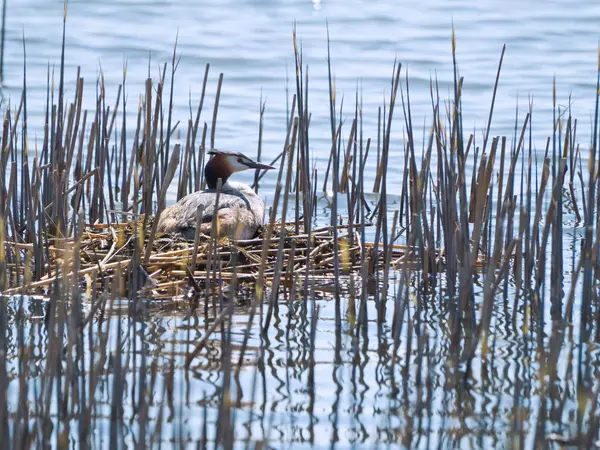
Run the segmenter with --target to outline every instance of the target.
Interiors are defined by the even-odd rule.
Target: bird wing
[[[202,206],[203,212],[202,222],[211,222],[215,213],[216,199],[215,193],[209,192],[195,192],[181,199],[178,203],[181,207],[181,212],[180,223],[185,226],[190,227],[195,227],[196,223],[196,213],[199,206]],[[218,209],[220,213],[222,210],[251,210],[250,205],[247,199],[242,195],[221,193],[219,199]],[[224,215],[221,212],[221,217]]]
[[[264,204],[261,199],[252,192],[239,192],[232,190],[220,194],[219,198],[218,211],[215,211],[216,201],[216,193],[211,190],[192,193],[182,198],[175,204],[165,209],[160,216],[158,227],[158,232],[169,233],[181,233],[189,239],[194,239],[197,223],[196,219],[198,207],[202,208],[201,232],[209,235],[214,215],[218,214],[219,235],[233,235],[240,239],[247,239],[253,237],[257,229],[262,223],[262,217],[264,213]]]

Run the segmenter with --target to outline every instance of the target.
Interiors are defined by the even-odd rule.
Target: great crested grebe
[[[210,234],[213,218],[215,214],[216,192],[218,179],[222,179],[222,184],[217,212],[219,236],[228,236],[238,239],[249,239],[253,238],[258,228],[262,225],[265,208],[264,202],[249,186],[242,183],[227,181],[233,173],[250,169],[275,169],[272,166],[256,162],[241,153],[222,151],[213,149],[207,153],[212,156],[205,166],[204,171],[207,189],[203,191],[194,192],[182,198],[175,204],[165,209],[160,216],[157,231],[165,233],[180,233],[188,239],[194,239],[197,225],[201,226],[200,231],[205,234]],[[203,207],[201,222],[197,224],[197,211],[199,206]]]

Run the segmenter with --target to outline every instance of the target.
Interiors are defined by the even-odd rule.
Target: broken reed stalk
[[[165,202],[168,189],[174,176],[180,160],[180,155],[181,147],[178,143],[175,147],[167,168],[162,184],[156,215],[151,228],[150,237],[147,244],[144,259],[144,265],[147,265],[150,257],[155,236],[161,213],[165,207]]]

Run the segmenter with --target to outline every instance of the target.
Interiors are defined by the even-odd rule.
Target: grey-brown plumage
[[[208,235],[211,231],[213,219],[216,213],[218,236],[227,236],[237,239],[251,239],[263,222],[265,204],[251,188],[243,183],[229,182],[228,179],[231,174],[239,171],[251,169],[270,169],[274,167],[255,162],[240,153],[226,152],[213,150],[208,153],[213,155],[205,167],[206,190],[192,193],[182,198],[175,204],[165,209],[160,216],[157,231],[164,233],[180,233],[188,239],[194,239],[197,226],[200,225],[200,232]],[[217,180],[222,179],[222,185],[218,208],[215,212]],[[200,223],[197,223],[197,210],[201,205],[203,211]]]

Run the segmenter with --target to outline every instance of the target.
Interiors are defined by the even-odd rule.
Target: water
[[[310,350],[311,304],[306,321],[302,320],[298,304],[291,309],[282,301],[279,320],[275,321],[268,335],[262,337],[257,327],[252,327],[241,372],[230,381],[233,398],[241,400],[236,412],[235,438],[240,442],[268,440],[275,448],[329,448],[335,438],[338,448],[372,448],[376,445],[418,448],[511,448],[513,421],[518,408],[531,408],[523,419],[527,435],[526,445],[530,449],[536,424],[539,392],[528,394],[537,384],[537,362],[531,368],[522,358],[531,352],[531,336],[511,335],[509,307],[498,305],[497,323],[491,331],[499,337],[490,341],[497,356],[493,361],[474,361],[472,374],[463,380],[464,371],[456,372],[446,364],[452,357],[452,349],[444,334],[450,326],[446,310],[436,310],[426,305],[421,314],[426,335],[403,342],[398,350],[401,355],[393,375],[389,372],[390,360],[377,346],[377,326],[372,320],[368,327],[368,340],[360,342],[357,353],[348,321],[338,333],[335,327],[334,302],[317,300],[318,318],[315,349]],[[136,324],[116,315],[107,321],[96,322],[83,333],[84,352],[87,356],[93,342],[95,364],[106,357],[111,360],[108,370],[100,370],[93,414],[95,426],[91,441],[97,448],[107,448],[112,427],[117,427],[119,439],[132,447],[139,435],[139,418],[132,421],[132,411],[139,403],[138,391],[141,381],[143,347],[148,355],[145,364],[157,364],[147,374],[158,372],[158,381],[150,394],[149,415],[164,427],[159,441],[193,444],[202,441],[204,420],[208,420],[208,438],[214,440],[223,376],[224,357],[237,365],[248,315],[241,310],[234,316],[231,349],[224,355],[220,332],[214,335],[186,372],[184,357],[205,334],[201,319],[189,320],[172,311],[159,313],[157,309],[143,321]],[[45,305],[33,300],[15,327],[27,323],[22,332],[39,357],[46,352],[46,334],[41,323]],[[34,418],[38,407],[35,396],[42,387],[45,366],[31,362],[29,369],[31,406]],[[103,341],[123,355],[128,374],[121,380],[114,350],[105,355]],[[566,364],[561,364],[559,382],[567,391],[566,399],[573,393]],[[125,409],[111,424],[111,406],[116,395]],[[568,417],[576,414],[577,403],[569,399],[562,410]],[[77,443],[77,422],[73,419],[71,444]],[[9,363],[8,377],[17,376],[17,366]],[[573,432],[574,425],[565,428],[555,427],[547,431]],[[17,410],[16,388],[8,405]],[[18,300],[8,304],[14,315],[18,309]],[[413,365],[408,377],[403,370],[406,364]],[[122,397],[115,391],[117,383],[122,383]],[[16,358],[12,351],[14,341],[10,339],[9,356]],[[415,377],[414,369],[422,370],[422,378]],[[371,302],[368,315],[376,316]],[[352,363],[358,352],[361,363]],[[561,395],[551,396],[560,404]],[[557,414],[560,408],[554,404],[552,411]],[[316,380],[311,391],[310,376]],[[313,374],[310,368],[311,359],[315,364]],[[436,306],[444,308],[438,298]],[[336,361],[331,356],[339,351]]]
[[[160,65],[171,60],[176,36],[181,57],[174,90],[174,118],[186,126],[191,100],[194,110],[200,96],[205,64],[211,64],[208,92],[214,95],[219,72],[224,74],[215,146],[256,154],[260,95],[266,100],[263,153],[270,158],[280,153],[285,138],[287,78],[291,93],[295,92],[292,29],[296,22],[310,77],[311,138],[319,169],[325,164],[330,148],[327,71],[326,20],[329,24],[333,68],[338,94],[338,105],[344,96],[344,111],[352,113],[357,83],[362,91],[365,137],[376,138],[377,109],[390,89],[393,62],[396,57],[409,71],[413,117],[416,129],[431,121],[430,78],[439,79],[442,99],[450,93],[452,80],[451,27],[455,25],[460,73],[465,77],[463,104],[465,130],[475,131],[479,140],[486,123],[502,44],[507,45],[491,134],[512,136],[517,103],[524,118],[530,96],[534,101],[533,130],[536,148],[544,150],[546,137],[551,134],[552,84],[556,76],[558,104],[572,107],[574,115],[580,119],[579,138],[584,149],[589,145],[590,116],[593,111],[597,61],[599,3],[582,0],[568,5],[556,0],[540,8],[536,1],[488,2],[479,5],[466,1],[424,1],[398,6],[391,2],[345,1],[322,1],[318,10],[311,1],[238,2],[152,1],[70,1],[68,11],[66,59],[67,80],[73,80],[79,65],[86,80],[88,108],[93,108],[95,82],[101,67],[107,86],[108,99],[115,98],[126,61],[129,110],[133,117],[148,71],[157,79]],[[13,0],[8,7],[5,73],[5,95],[18,102],[23,76],[23,34],[26,41],[30,128],[41,132],[46,93],[47,65],[59,63],[63,10],[62,0]],[[404,126],[400,113],[393,128],[392,167],[401,164],[393,156],[399,156]],[[213,102],[208,99],[203,118],[210,126]],[[399,191],[399,181],[391,177],[389,192]],[[366,180],[371,181],[374,172],[371,160]],[[73,94],[73,84],[67,81],[68,93]]]
[[[128,110],[132,120],[149,70],[155,78],[163,62],[171,60],[176,35],[181,59],[175,78],[173,117],[185,124],[200,95],[205,64],[210,63],[209,93],[202,119],[210,123],[218,74],[224,73],[215,146],[252,154],[256,153],[260,98],[267,99],[262,151],[268,161],[281,151],[285,137],[287,100],[295,88],[291,33],[295,22],[310,75],[311,142],[318,170],[324,169],[330,149],[325,20],[329,23],[333,67],[339,99],[351,118],[357,84],[363,101],[364,134],[376,138],[377,109],[389,93],[394,58],[408,68],[413,119],[418,130],[431,119],[430,78],[437,77],[443,98],[452,90],[451,26],[456,30],[460,72],[465,78],[463,104],[465,130],[475,130],[479,143],[486,123],[501,47],[507,45],[491,133],[512,136],[517,105],[522,119],[531,96],[534,102],[533,135],[535,148],[541,153],[552,130],[552,84],[555,76],[559,105],[570,106],[580,121],[577,135],[583,151],[589,145],[590,116],[594,109],[600,3],[592,2],[507,2],[425,1],[402,6],[359,1],[193,2],[82,0],[69,3],[65,62],[67,95],[73,96],[73,81],[79,65],[86,80],[86,107],[93,108],[95,83],[101,67],[110,98],[115,98],[126,61]],[[238,379],[243,403],[236,411],[235,437],[243,441],[250,433],[253,441],[267,440],[276,448],[329,448],[335,438],[341,447],[374,448],[379,445],[431,448],[512,448],[517,413],[524,412],[525,447],[533,447],[539,403],[538,366],[533,335],[512,325],[514,319],[520,325],[530,312],[513,309],[511,295],[497,298],[492,329],[495,359],[476,358],[470,376],[462,366],[458,373],[446,364],[455,352],[448,339],[450,305],[442,294],[422,299],[422,311],[413,302],[405,319],[396,371],[389,372],[388,352],[380,350],[373,303],[369,302],[367,340],[360,340],[360,364],[353,363],[357,351],[352,338],[351,294],[342,299],[343,326],[336,329],[334,305],[327,294],[313,294],[306,320],[282,298],[279,316],[265,339],[256,325],[251,326],[246,361]],[[187,378],[182,354],[205,333],[203,319],[191,320],[164,306],[137,324],[115,315],[86,329],[85,353],[94,361],[103,338],[129,358],[122,397],[125,409],[117,431],[128,445],[135,443],[138,423],[129,421],[135,406],[142,345],[157,367],[159,381],[150,403],[149,415],[164,426],[160,439],[165,445],[182,437],[190,443],[201,439],[205,413],[213,439],[219,406],[217,395],[224,382],[220,333],[194,362]],[[30,143],[42,132],[48,64],[59,64],[63,1],[15,0],[8,4],[3,95],[14,104],[20,99],[23,77],[23,34],[27,52],[27,79]],[[570,364],[580,352],[572,342],[561,353],[559,382],[547,397],[554,420],[546,433],[574,433],[578,391]],[[19,299],[10,302],[11,345],[21,329],[34,344],[38,360],[45,355],[44,302],[26,300],[24,318],[18,318]],[[116,373],[113,365],[102,371],[93,441],[99,447],[109,446],[110,417]],[[402,169],[403,117],[398,113],[393,127],[389,193],[399,195]],[[232,360],[236,363],[249,313],[242,308],[235,313]],[[30,401],[42,385],[42,366],[32,364]],[[309,347],[312,306],[319,309],[314,352]],[[274,190],[274,175],[267,175],[261,192],[269,198]],[[9,389],[11,411],[18,407],[15,381]],[[370,187],[374,177],[374,160],[370,160],[364,177]],[[391,310],[383,326],[386,344],[390,346]],[[409,341],[411,326],[427,332]],[[18,364],[9,362],[9,377],[17,376]],[[172,380],[175,391],[171,403],[167,388]],[[315,360],[314,374],[310,374],[311,357]],[[314,375],[314,391],[308,384]],[[566,236],[565,248],[573,241]],[[319,209],[325,219],[327,208]]]

